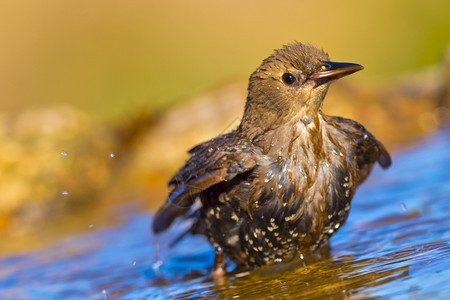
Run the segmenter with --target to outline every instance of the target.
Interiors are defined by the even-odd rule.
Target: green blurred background
[[[347,79],[378,82],[395,78],[400,74],[439,62],[444,49],[450,38],[450,0],[418,1],[360,1],[356,0],[338,1],[222,1],[108,1],[104,0],[88,1],[25,1],[1,1],[0,9],[0,111],[19,111],[25,108],[37,108],[66,103],[74,105],[102,118],[116,117],[139,108],[154,109],[195,94],[228,80],[246,80],[250,74],[273,49],[292,41],[311,42],[329,52],[334,60],[359,62],[367,69],[357,76]]]

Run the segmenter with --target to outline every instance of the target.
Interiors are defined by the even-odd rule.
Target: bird
[[[214,248],[213,273],[222,274],[226,272],[227,259],[233,261],[237,267],[257,268],[261,266],[285,262],[310,255],[328,245],[330,238],[346,221],[356,188],[367,178],[374,164],[378,163],[384,169],[391,165],[391,158],[384,145],[359,123],[342,117],[326,115],[322,110],[322,105],[330,84],[335,80],[363,69],[360,64],[330,61],[328,53],[310,44],[295,41],[274,51],[250,76],[244,112],[239,125],[233,130],[202,143],[189,150],[190,157],[168,182],[169,190],[167,199],[154,215],[152,227],[155,234],[165,231],[178,217],[193,220],[186,233],[202,234]]]

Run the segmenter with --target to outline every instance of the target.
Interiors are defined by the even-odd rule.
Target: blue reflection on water
[[[346,278],[358,277],[366,273],[392,271],[383,276],[375,278],[373,284],[362,284],[355,292],[363,297],[398,297],[402,298],[441,297],[450,295],[450,143],[450,130],[442,130],[416,146],[394,156],[392,168],[385,172],[376,167],[368,181],[357,191],[348,221],[331,241],[333,261],[344,261],[350,257],[356,267],[354,271],[343,274]],[[185,298],[211,296],[220,291],[208,277],[213,260],[213,249],[200,237],[187,237],[174,247],[162,243],[160,252],[155,248],[156,242],[149,230],[149,214],[128,212],[122,224],[117,226],[91,230],[87,233],[69,237],[64,242],[26,253],[0,258],[0,299],[62,299],[161,298],[174,297]],[[173,238],[181,232],[174,229],[162,236],[161,241]]]

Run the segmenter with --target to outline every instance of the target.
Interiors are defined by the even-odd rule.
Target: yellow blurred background
[[[388,80],[408,71],[438,62],[450,37],[449,0],[415,1],[406,0],[396,1],[387,0],[367,1],[350,0],[342,1],[255,1],[207,1],[203,0],[187,1],[61,1],[57,0],[39,1],[0,1],[0,112],[13,112],[28,108],[46,107],[66,103],[74,105],[102,118],[110,118],[141,108],[154,109],[198,93],[227,80],[246,80],[250,74],[273,49],[294,40],[313,43],[329,52],[334,60],[356,62],[365,65],[365,71],[349,79],[376,82]]]

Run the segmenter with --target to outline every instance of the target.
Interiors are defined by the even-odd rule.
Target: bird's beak
[[[340,78],[361,70],[365,68],[358,64],[353,63],[339,62],[326,61],[322,61],[322,69],[319,71],[311,75],[310,78],[312,80],[316,83],[315,86],[316,87],[332,80],[338,79]]]

